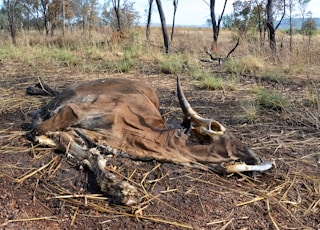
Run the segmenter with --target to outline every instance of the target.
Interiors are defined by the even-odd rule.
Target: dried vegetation
[[[1,188],[0,201],[1,208],[0,223],[2,228],[21,229],[59,229],[84,227],[99,229],[151,228],[156,229],[170,228],[221,229],[320,229],[320,121],[319,112],[320,84],[318,73],[320,62],[320,36],[314,37],[310,47],[304,46],[302,38],[296,37],[293,52],[289,53],[286,48],[286,35],[281,34],[284,38],[283,48],[274,54],[256,44],[242,43],[234,53],[232,58],[222,65],[198,62],[202,58],[208,58],[204,51],[204,46],[210,46],[211,32],[207,29],[177,28],[170,56],[164,54],[158,29],[153,28],[151,41],[147,43],[143,37],[144,31],[138,29],[122,42],[114,41],[111,31],[96,31],[89,35],[79,33],[67,34],[65,38],[48,38],[30,32],[18,38],[18,47],[11,46],[7,39],[0,39],[0,179]],[[110,171],[116,173],[137,186],[143,195],[143,202],[138,206],[128,208],[110,204],[107,197],[103,197],[90,179],[92,175],[85,170],[78,169],[77,163],[49,149],[34,145],[25,139],[24,120],[26,113],[40,106],[50,98],[27,97],[24,93],[26,86],[35,84],[39,76],[51,85],[62,88],[71,83],[92,79],[116,76],[132,78],[146,82],[158,90],[161,103],[161,111],[169,126],[177,126],[181,117],[174,91],[175,73],[182,77],[186,94],[194,108],[205,116],[212,117],[228,125],[231,130],[265,159],[274,159],[275,167],[271,170],[252,178],[242,174],[223,177],[166,163],[132,161],[128,159],[113,158],[108,166]],[[220,38],[220,56],[224,56],[234,44],[231,32],[223,31]]]

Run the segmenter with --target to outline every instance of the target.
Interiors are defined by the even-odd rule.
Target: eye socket
[[[200,130],[196,128],[192,128],[191,133],[190,131],[189,141],[199,144],[203,145],[210,144],[212,141],[211,137],[207,134],[206,133],[202,134],[198,131]]]
[[[221,124],[220,124],[216,122],[212,121],[211,124],[211,128],[210,126],[211,130],[216,131],[223,131],[221,127]]]

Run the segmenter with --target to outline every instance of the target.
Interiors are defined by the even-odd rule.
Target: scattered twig
[[[25,219],[21,219],[9,220],[1,224],[1,226],[5,226],[9,224],[10,223],[22,222],[37,221],[43,220],[56,221],[58,222],[59,221],[57,217],[55,216],[50,216],[46,217],[38,217]]]

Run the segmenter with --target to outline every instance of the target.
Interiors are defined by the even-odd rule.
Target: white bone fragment
[[[248,165],[245,163],[238,163],[231,165],[227,165],[225,166],[227,171],[227,173],[243,172],[252,171],[265,171],[271,168],[273,164],[271,161],[267,161],[257,165]]]
[[[46,137],[48,136],[42,135],[41,136],[37,136],[35,137],[35,141],[39,143],[41,146],[56,147],[56,145],[55,141],[50,138]]]

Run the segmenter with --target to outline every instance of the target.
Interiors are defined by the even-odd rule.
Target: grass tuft
[[[189,73],[193,79],[200,81],[201,87],[205,89],[212,90],[235,90],[236,88],[236,84],[235,84],[231,81],[223,79],[213,75],[213,74],[203,70],[200,68],[196,66],[192,66],[189,70]]]
[[[74,65],[78,65],[82,64],[82,61],[77,55],[72,53],[72,51],[65,49],[51,48],[51,49],[48,54],[50,57],[62,63],[67,65],[68,66]]]
[[[272,82],[281,83],[289,83],[290,81],[290,79],[282,72],[278,70],[264,70],[261,74],[261,79],[264,80]]]
[[[306,96],[304,100],[305,101],[305,105],[311,107],[318,109],[320,105],[320,95],[316,92],[313,90],[307,89],[306,92]]]
[[[259,108],[255,102],[250,102],[243,104],[241,107],[245,113],[245,115],[247,122],[251,123],[256,120],[258,116]]]
[[[233,85],[232,82],[228,81],[226,81],[218,77],[213,76],[210,76],[203,78],[201,81],[202,88],[212,90],[231,90],[231,91],[235,90],[236,87],[234,83]]]
[[[265,108],[275,110],[284,110],[288,108],[290,104],[289,100],[287,99],[278,92],[273,92],[266,89],[257,87],[252,90],[253,93],[257,94],[257,96],[256,101],[258,105]]]
[[[262,60],[257,57],[255,57],[251,55],[248,55],[240,59],[236,59],[232,58],[228,59],[226,63],[226,68],[228,72],[234,74],[238,75],[245,74],[256,74],[262,70],[263,70],[264,66],[264,64]]]
[[[157,68],[159,72],[166,74],[177,74],[177,72],[182,71],[189,68],[189,59],[188,55],[184,54],[172,54],[170,55],[165,55],[156,60],[155,61],[156,68]]]

